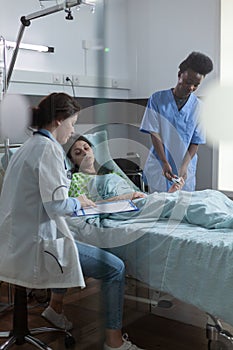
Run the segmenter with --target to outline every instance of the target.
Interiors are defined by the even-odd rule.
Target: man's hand
[[[167,161],[165,164],[164,162],[163,169],[163,174],[170,182],[171,180],[174,176],[173,171],[172,173],[172,169],[169,163]]]
[[[179,177],[182,177],[185,181],[187,178],[187,167],[185,166],[181,166],[180,170],[179,171]]]

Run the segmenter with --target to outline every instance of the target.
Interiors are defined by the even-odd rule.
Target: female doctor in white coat
[[[77,121],[78,113],[80,108],[75,99],[64,93],[53,93],[43,99],[33,111],[33,120],[32,125],[38,129],[11,158],[4,179],[0,204],[0,280],[29,288],[52,288],[52,295],[50,305],[42,315],[58,327],[69,329],[73,326],[62,313],[61,304],[66,288],[74,286],[85,286],[83,275],[102,280],[102,287],[105,307],[106,323],[106,337],[104,349],[139,349],[130,342],[123,339],[121,335],[125,268],[123,263],[120,259],[109,253],[95,247],[79,243],[73,239],[65,220],[65,215],[72,215],[82,207],[95,204],[83,196],[75,198],[68,198],[69,179],[65,164],[64,155],[61,144],[65,144],[74,131],[74,125]]]

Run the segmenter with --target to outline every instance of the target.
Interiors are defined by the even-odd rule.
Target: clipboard
[[[96,203],[96,207],[91,207],[83,208],[78,211],[77,212],[75,216],[79,217],[80,216],[94,215],[103,214],[117,213],[124,212],[136,211],[139,210],[135,204],[130,200],[120,200],[118,201],[109,201]]]

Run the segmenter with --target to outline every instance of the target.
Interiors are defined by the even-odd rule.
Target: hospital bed
[[[67,221],[71,230],[77,239],[84,242],[106,248],[123,259],[126,265],[127,273],[131,276],[147,285],[151,288],[173,296],[180,301],[194,306],[206,313],[206,333],[209,340],[209,350],[218,349],[233,349],[233,337],[229,331],[224,329],[219,318],[233,326],[233,299],[232,294],[233,272],[232,264],[233,258],[233,229],[213,229],[209,230],[203,227],[167,220],[157,220],[153,226],[131,221],[103,219],[100,224],[95,219],[81,218],[69,218]],[[111,158],[106,131],[100,131],[84,135],[95,145],[94,150],[97,161],[115,172],[120,173],[126,180],[130,181]]]
[[[69,226],[75,237],[81,241],[108,249],[122,258],[126,262],[127,274],[149,286],[153,290],[173,296],[183,302],[194,306],[206,313],[206,334],[209,341],[207,350],[233,350],[233,335],[222,326],[221,319],[233,326],[233,300],[232,293],[233,271],[232,263],[233,259],[233,229],[209,230],[198,226],[164,220],[156,221],[152,229],[144,224],[133,225],[120,220],[116,223],[108,220],[103,220],[103,225],[96,225],[96,220],[81,218],[71,218],[67,219]],[[95,155],[99,163],[103,164],[119,174],[131,183],[131,181],[112,159],[108,145],[107,132],[103,130],[85,135],[95,147]]]

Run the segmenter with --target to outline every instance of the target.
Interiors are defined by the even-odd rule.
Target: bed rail
[[[10,157],[10,149],[12,148],[16,148],[21,146],[22,145],[18,143],[14,143],[10,144],[9,139],[5,139],[3,144],[0,144],[0,153],[2,149],[3,151],[4,149],[4,153],[6,157],[6,164],[8,165]]]

